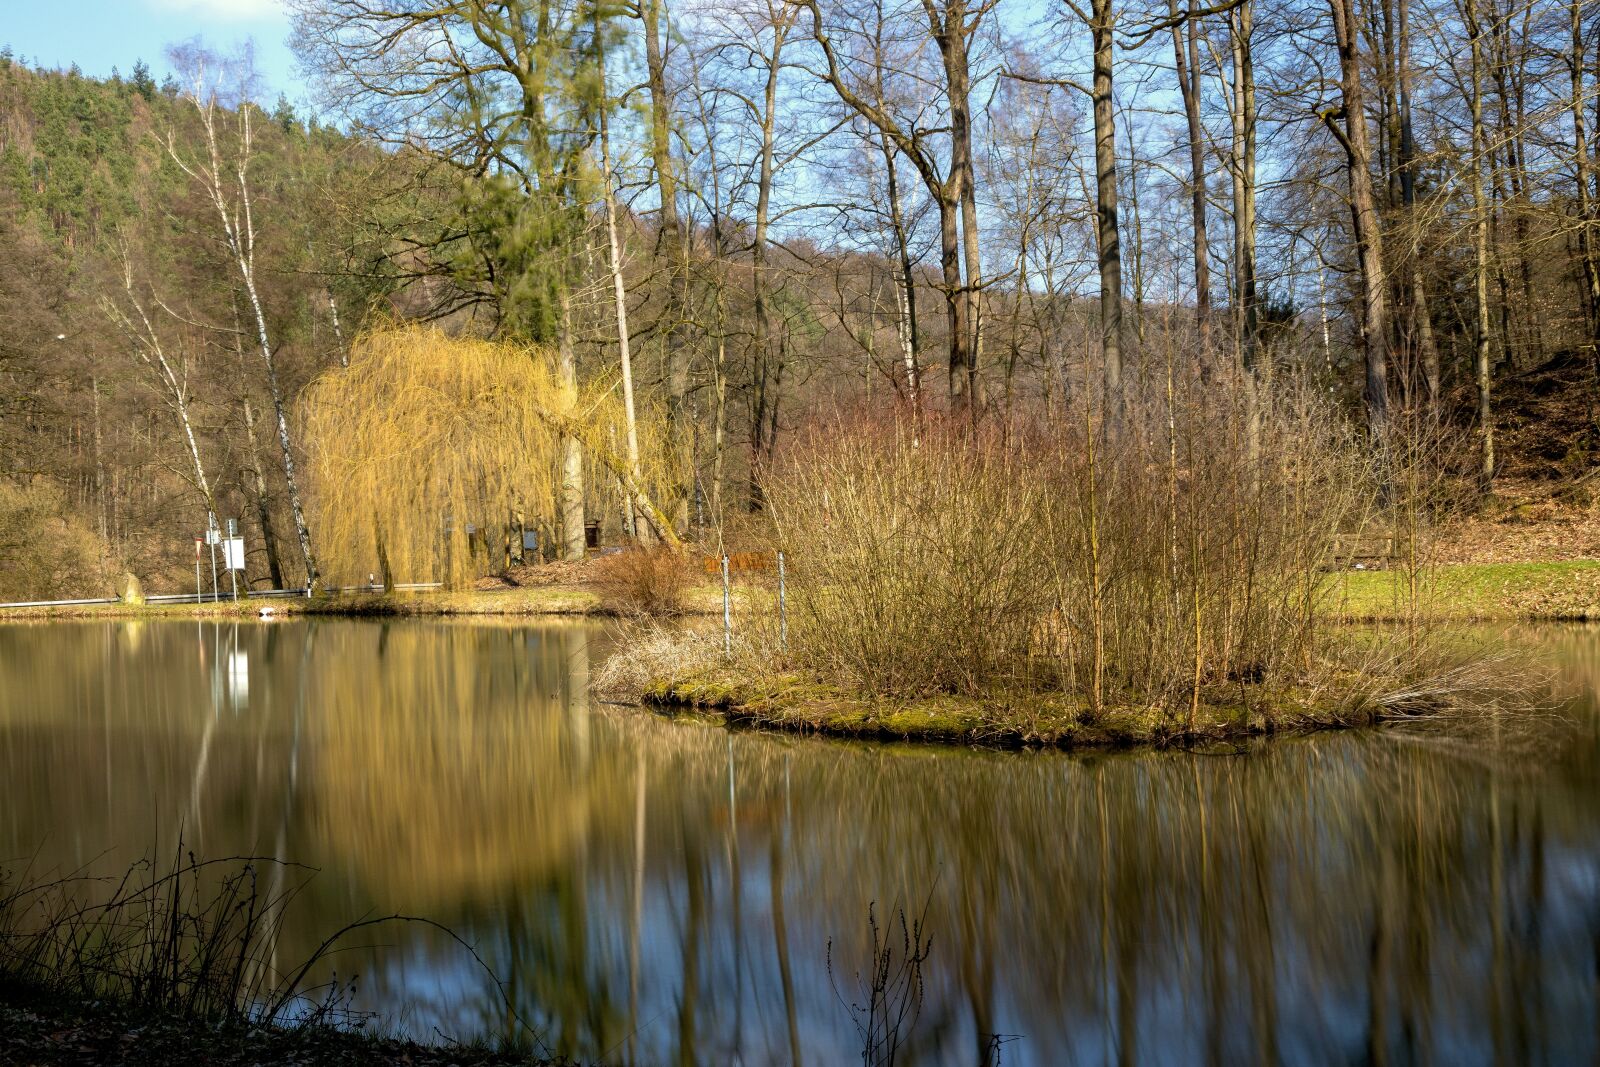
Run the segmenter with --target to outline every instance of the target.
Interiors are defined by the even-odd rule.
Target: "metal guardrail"
[[[120,602],[120,598],[92,598],[51,601],[13,602],[0,604],[0,609],[7,608],[23,608],[90,605],[113,604]]]
[[[107,598],[88,598],[0,603],[0,610],[11,609],[109,605],[122,603],[121,597]],[[203,603],[220,603],[235,600],[231,595],[220,593],[211,595],[182,593],[178,594],[156,594],[145,597],[145,602],[154,604]],[[237,599],[244,600],[284,598],[305,598],[309,595],[304,588],[248,591],[240,594]],[[382,585],[361,585],[345,587],[333,587],[323,591],[329,594],[383,593]],[[442,583],[404,583],[393,586],[395,591],[419,591],[442,588]]]

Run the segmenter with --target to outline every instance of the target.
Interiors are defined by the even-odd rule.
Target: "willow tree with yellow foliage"
[[[576,386],[560,369],[558,354],[532,344],[451,336],[431,326],[381,328],[363,335],[353,346],[348,367],[333,368],[308,386],[302,404],[313,512],[325,539],[325,570],[338,581],[364,581],[369,574],[381,575],[386,589],[405,581],[440,581],[460,587],[512,557],[521,527],[552,529],[560,508],[566,443],[574,439],[612,477],[592,480],[590,502],[620,515],[626,502],[666,544],[678,546],[678,536],[657,502],[657,486],[682,484],[670,450],[663,448],[663,419],[651,410],[637,413],[642,462],[637,469],[615,446],[628,415],[610,379]]]

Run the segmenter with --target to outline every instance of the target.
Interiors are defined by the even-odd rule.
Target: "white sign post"
[[[211,564],[213,584],[213,602],[219,601],[220,597],[217,578],[217,554],[216,549],[222,538],[213,513],[208,512],[207,521],[206,543],[210,546]]]
[[[224,551],[224,562],[230,576],[230,582],[234,601],[238,601],[237,572],[245,571],[246,567],[245,561],[244,542],[239,530],[238,520],[234,518],[226,519],[227,535],[222,544]]]

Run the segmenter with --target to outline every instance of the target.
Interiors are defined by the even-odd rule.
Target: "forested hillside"
[[[294,535],[284,511],[282,465],[274,461],[273,401],[247,330],[242,289],[228,274],[226,243],[203,192],[177,165],[205,154],[198,112],[172,81],[156,86],[140,62],[132,79],[93,80],[75,73],[34,71],[9,58],[0,63],[0,422],[0,576],[8,596],[106,589],[122,568],[159,582],[179,581],[192,564],[192,538],[204,532],[208,495],[219,513],[247,520],[261,575],[279,577]],[[289,399],[341,350],[335,308],[357,319],[377,287],[328,270],[345,250],[339,206],[375,153],[328,128],[300,123],[286,105],[269,114],[252,106],[252,191],[262,295],[282,391]],[[223,116],[220,135],[237,140],[238,111]]]
[[[1377,453],[1421,442],[1469,508],[1506,479],[1581,477],[1595,449],[1595,339],[1600,333],[1600,192],[1592,164],[1600,48],[1593,15],[1580,4],[1359,0],[1027,7],[948,0],[694,6],[651,0],[627,11],[533,0],[495,5],[293,0],[297,48],[319,118],[253,102],[247,64],[188,45],[173,52],[181,78],[86,78],[5,59],[0,71],[0,540],[0,595],[99,590],[125,569],[156,585],[183,582],[207,509],[245,521],[254,584],[298,584],[317,570],[319,508],[352,544],[332,547],[341,579],[386,569],[383,502],[403,499],[416,529],[538,527],[550,553],[579,555],[586,516],[614,537],[711,538],[763,505],[762,475],[802,429],[845,411],[853,420],[952,421],[1013,433],[1083,414],[1110,427],[1140,403],[1196,410],[1233,385],[1331,395]],[[483,426],[487,393],[459,394],[464,377],[411,405],[385,358],[454,360],[449,347],[362,346],[360,332],[397,319],[428,320],[449,337],[507,342],[546,374],[524,397],[552,438],[514,494],[496,471],[453,470],[445,503],[392,486],[394,454],[348,455],[353,440],[404,441],[417,426],[344,422],[307,407],[319,396]],[[1543,436],[1536,427],[1553,388],[1564,417]],[[311,397],[304,389],[320,374],[343,376]],[[479,570],[497,556],[480,535]]]

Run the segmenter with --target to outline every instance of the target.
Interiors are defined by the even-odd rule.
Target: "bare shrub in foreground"
[[[861,1062],[866,1067],[895,1067],[902,1049],[910,1043],[912,1030],[920,1014],[925,994],[923,969],[932,951],[932,940],[926,931],[926,911],[910,919],[903,908],[896,908],[895,920],[899,926],[898,953],[892,924],[887,928],[878,920],[875,904],[869,904],[868,923],[871,940],[871,959],[867,971],[855,973],[855,987],[849,1000],[839,989],[834,969],[832,940],[828,943],[827,970],[837,999],[848,1010],[862,1044]]]

